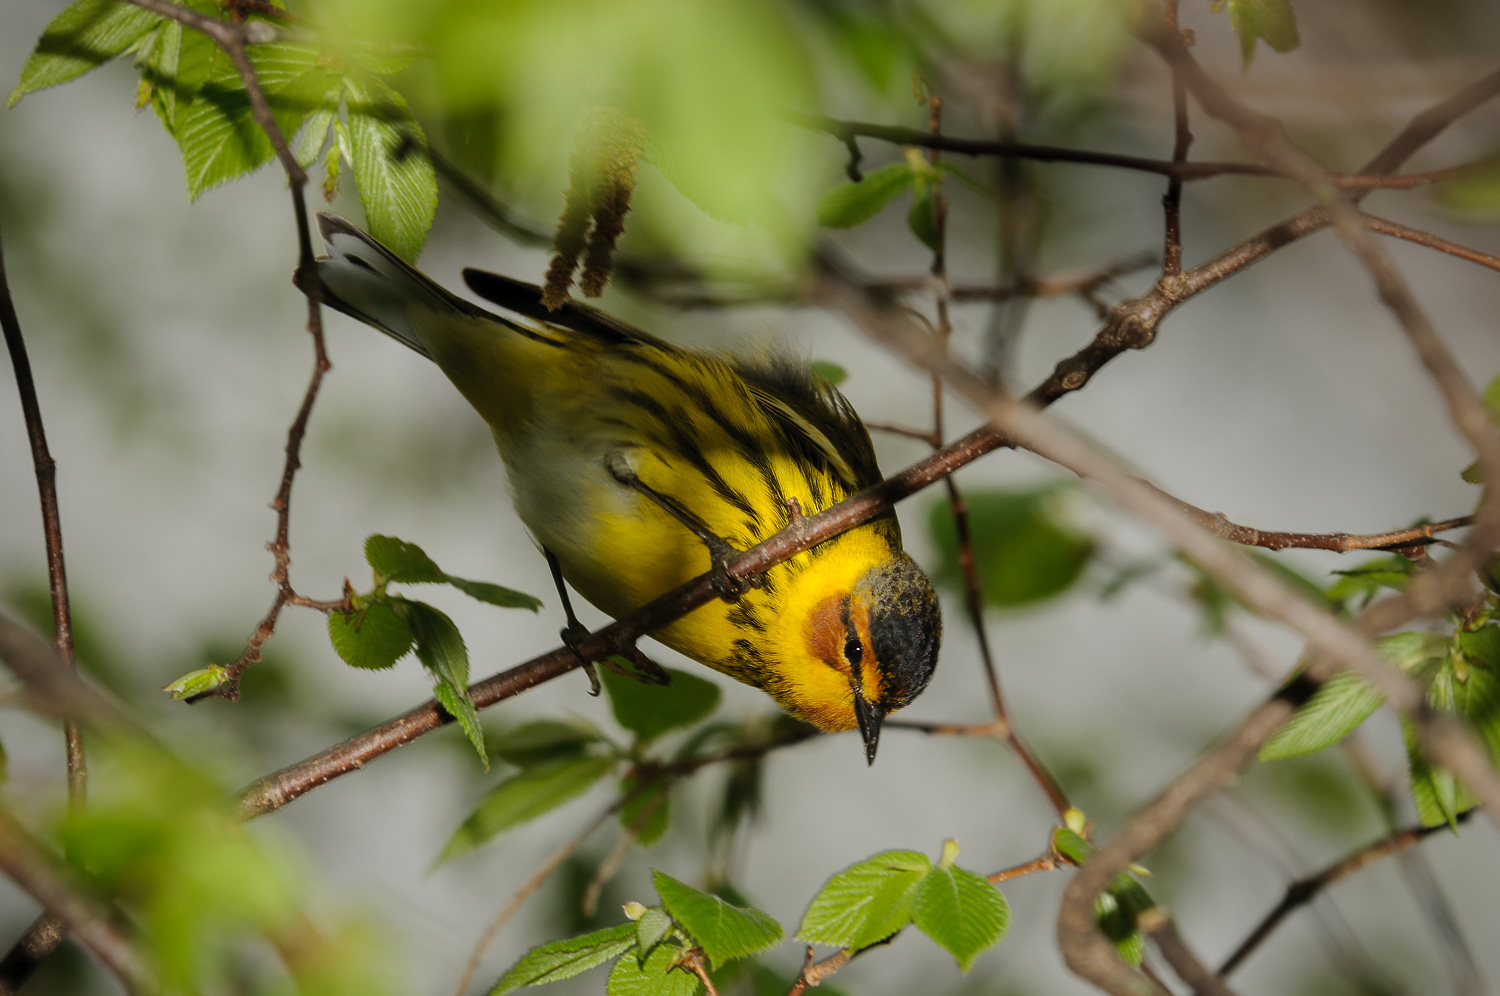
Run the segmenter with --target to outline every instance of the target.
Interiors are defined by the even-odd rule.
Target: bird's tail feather
[[[317,258],[317,271],[326,304],[384,332],[423,355],[430,354],[412,321],[413,308],[445,313],[486,314],[482,310],[449,293],[343,217],[325,211],[317,214],[319,228],[330,255]]]

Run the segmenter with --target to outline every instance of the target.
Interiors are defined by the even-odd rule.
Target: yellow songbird
[[[437,363],[489,425],[505,465],[519,516],[568,582],[596,607],[617,618],[720,563],[732,549],[746,549],[782,529],[797,510],[812,514],[881,479],[868,433],[844,396],[806,365],[785,358],[751,361],[680,349],[579,302],[548,313],[535,286],[473,269],[463,271],[470,289],[512,313],[503,318],[449,294],[343,218],[324,213],[318,221],[330,254],[317,262],[327,304],[392,336]],[[887,514],[769,569],[757,585],[694,610],[652,636],[689,657],[770,694],[786,711],[828,732],[859,728],[872,763],[883,717],[910,702],[928,683],[936,663],[942,628],[937,597],[927,577],[904,551],[895,515]]]

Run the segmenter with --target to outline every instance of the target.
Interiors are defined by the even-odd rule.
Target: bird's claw
[[[601,684],[593,661],[580,651],[578,644],[591,633],[587,628],[574,621],[560,631],[560,637],[565,647],[570,650],[579,661],[590,683],[590,696],[597,697],[601,694]]]

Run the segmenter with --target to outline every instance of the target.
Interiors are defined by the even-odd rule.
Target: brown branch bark
[[[1364,213],[1365,224],[1374,232],[1401,239],[1461,258],[1500,272],[1500,257],[1495,256],[1439,237],[1434,234],[1379,217]]]
[[[1266,915],[1225,961],[1218,971],[1219,976],[1226,976],[1233,972],[1275,929],[1290,914],[1313,900],[1317,895],[1337,882],[1378,861],[1412,847],[1434,834],[1449,829],[1446,824],[1432,827],[1417,826],[1400,830],[1361,848],[1317,873],[1289,883],[1282,899]],[[1457,816],[1459,822],[1466,822],[1474,814],[1472,809]]]
[[[76,673],[70,602],[56,485],[56,463],[50,452],[26,346],[4,264],[3,243],[0,243],[0,326],[13,367],[36,478],[43,530],[54,631],[53,645],[64,667]],[[0,962],[0,996],[16,991],[64,938],[66,931],[58,918],[46,914],[33,923]],[[82,729],[75,720],[64,720],[64,748],[69,806],[77,809],[85,804],[88,774]]]
[[[825,132],[845,142],[862,136],[900,145],[953,152],[971,156],[987,156],[1099,166],[1151,173],[1190,182],[1225,176],[1238,176],[1295,179],[1286,172],[1262,163],[1194,161],[1177,162],[1131,155],[1013,142],[930,134],[919,129],[837,119],[818,115],[795,115],[794,122],[811,130]],[[1389,175],[1389,169],[1369,168],[1355,173],[1333,172],[1326,174],[1334,184],[1346,190],[1405,189],[1449,180],[1471,167],[1467,164],[1437,170],[1400,176]]]
[[[1343,553],[1364,550],[1397,551],[1425,546],[1435,541],[1437,534],[1473,525],[1473,516],[1463,516],[1420,525],[1405,529],[1373,534],[1325,533],[1320,534],[1261,530],[1231,522],[1221,513],[1212,513],[1183,501],[1151,485],[1152,489],[1177,505],[1183,515],[1211,534],[1233,543],[1276,551],[1292,548],[1313,549]]]

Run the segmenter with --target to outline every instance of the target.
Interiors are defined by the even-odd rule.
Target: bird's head
[[[941,618],[937,596],[927,576],[904,551],[885,549],[881,557],[840,557],[841,550],[823,555],[833,562],[820,572],[816,552],[813,563],[793,582],[805,589],[796,601],[809,607],[786,621],[797,630],[786,635],[804,650],[796,667],[783,669],[781,687],[771,691],[790,712],[828,732],[859,728],[868,762],[873,763],[882,723],[888,714],[906,705],[926,687],[935,669],[941,637]],[[828,575],[829,584],[819,584],[819,573]]]

